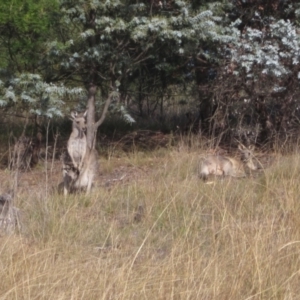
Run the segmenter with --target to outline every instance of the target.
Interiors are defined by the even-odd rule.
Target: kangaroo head
[[[86,130],[86,120],[87,110],[86,112],[78,114],[77,112],[72,112],[71,114],[72,126],[73,130],[76,129],[79,133],[80,138]]]
[[[248,147],[247,147],[243,145],[239,145],[238,148],[242,154],[241,159],[251,170],[256,170],[257,168],[254,164],[252,158],[253,158],[253,154],[254,150],[255,147],[252,145]]]

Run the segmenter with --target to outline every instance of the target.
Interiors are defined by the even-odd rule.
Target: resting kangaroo
[[[66,195],[70,192],[86,188],[86,192],[89,193],[91,189],[95,175],[97,174],[98,168],[97,153],[95,149],[89,149],[87,142],[85,131],[86,131],[86,112],[83,114],[72,113],[71,115],[73,123],[72,124],[72,132],[68,141],[67,146],[67,151],[63,154],[62,158],[63,166],[63,175],[64,195]]]
[[[202,162],[200,168],[200,172],[199,176],[205,181],[209,175],[217,175],[237,177],[246,177],[245,166],[251,170],[257,170],[257,168],[253,162],[253,154],[254,146],[244,147],[246,146],[240,145],[238,147],[241,153],[241,162],[235,159],[230,157],[219,155],[211,155],[206,157]]]

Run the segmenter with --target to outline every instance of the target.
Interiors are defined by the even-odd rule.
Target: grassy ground
[[[46,199],[46,173],[43,167],[24,175],[15,204],[22,210],[25,228],[23,233],[0,237],[0,299],[225,299],[299,299],[300,291],[300,156],[296,154],[278,158],[273,165],[253,178],[218,180],[209,185],[199,180],[196,173],[199,153],[184,149],[178,150],[158,150],[147,154],[139,152],[101,160],[102,168],[97,187],[90,196],[72,195],[65,198],[52,192],[50,187],[58,184],[61,177],[59,162],[48,173],[48,195]],[[8,186],[9,174],[2,170],[0,176],[2,187]]]

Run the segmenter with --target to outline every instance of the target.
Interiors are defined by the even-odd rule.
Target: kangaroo
[[[78,190],[82,188],[86,188],[86,194],[89,194],[93,184],[94,178],[97,174],[99,165],[98,164],[98,154],[96,150],[94,149],[90,149],[88,148],[86,152],[85,157],[83,161],[82,167],[79,172],[78,176],[74,182],[74,186],[75,190]]]
[[[85,133],[86,127],[86,113],[79,115],[76,113],[72,113],[71,115],[73,123],[72,124],[72,132],[68,141],[67,146],[67,151],[64,152],[62,156],[63,168],[63,177],[64,195],[66,195],[70,192],[72,192],[86,188],[87,195],[90,192],[93,182],[98,170],[97,151],[88,147]]]
[[[59,186],[59,192],[63,186],[64,195],[66,195],[73,190],[74,181],[75,182],[77,178],[78,180],[79,173],[79,169],[75,168],[71,158],[67,150],[62,154],[61,158],[63,165],[63,181]]]
[[[85,132],[86,130],[86,118],[87,110],[86,112],[82,114],[78,114],[77,112],[72,112],[71,114],[72,126],[72,132],[68,141],[67,146],[67,150],[69,154],[73,164],[74,168],[80,170],[84,158],[86,153],[87,145],[87,141]]]
[[[1,195],[0,196],[0,232],[3,233],[9,234],[13,233],[16,228],[21,228],[20,218],[20,214],[19,210],[15,207],[13,206],[12,202],[13,198],[11,194],[5,193]]]
[[[205,181],[209,175],[227,176],[238,177],[246,177],[245,167],[251,170],[257,170],[257,168],[253,162],[253,156],[254,146],[246,147],[240,144],[238,147],[241,153],[241,162],[235,159],[230,157],[219,155],[211,155],[206,157],[202,162],[200,168],[200,172],[199,176]]]

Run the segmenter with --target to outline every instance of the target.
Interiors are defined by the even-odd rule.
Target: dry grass
[[[99,186],[90,196],[72,195],[65,198],[54,193],[45,199],[45,172],[41,169],[22,177],[24,181],[16,205],[24,211],[25,229],[22,234],[0,237],[0,299],[243,299],[298,299],[300,292],[300,183],[300,155],[295,155],[281,158],[258,176],[250,179],[233,179],[217,180],[213,185],[206,185],[197,178],[198,153],[157,150],[150,154],[138,153],[102,161],[102,174],[99,180]],[[56,185],[60,177],[60,171],[57,165],[54,175],[49,174],[49,182]],[[4,187],[8,176],[3,173],[1,177]]]

